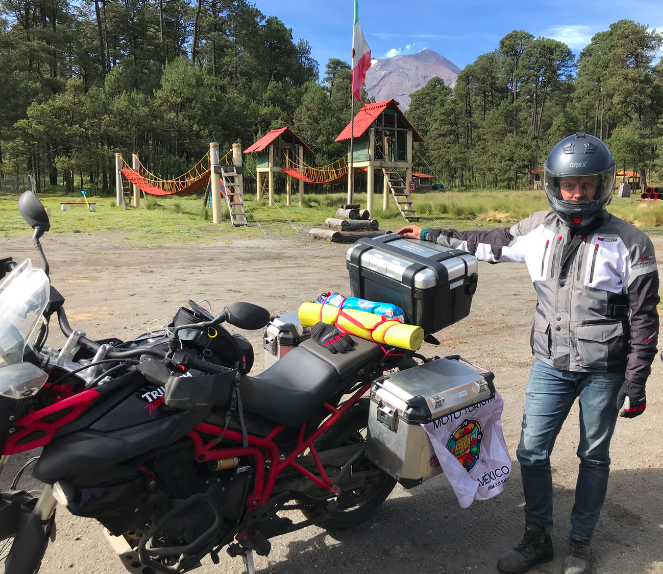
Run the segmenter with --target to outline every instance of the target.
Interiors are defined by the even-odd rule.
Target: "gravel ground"
[[[228,302],[243,300],[263,305],[273,313],[297,310],[299,304],[327,290],[347,293],[349,289],[344,259],[346,246],[311,243],[305,237],[229,242],[203,246],[130,249],[113,233],[89,235],[51,235],[42,240],[51,265],[53,284],[64,294],[71,324],[93,337],[129,337],[145,331],[152,320],[159,325],[190,299],[207,299],[217,313]],[[262,573],[333,572],[433,573],[491,572],[500,553],[517,542],[523,529],[523,499],[517,462],[505,492],[495,498],[462,511],[443,475],[407,492],[399,486],[372,519],[351,530],[331,533],[314,526],[273,540],[272,553],[266,558],[256,557],[256,569]],[[663,435],[659,426],[663,421],[663,366],[657,359],[650,379],[647,414],[634,420],[619,420],[612,445],[612,471],[608,494],[593,546],[597,573],[663,573]],[[503,423],[507,444],[514,461],[525,397],[524,392],[532,359],[528,343],[535,298],[525,267],[514,264],[490,265],[481,263],[478,288],[470,317],[438,334],[442,348],[425,346],[425,354],[459,354],[495,372],[496,384],[505,401]],[[124,569],[103,537],[99,523],[75,517],[62,508],[58,512],[58,539],[47,550],[41,573],[122,573]],[[553,536],[557,550],[556,560],[531,571],[549,574],[560,572],[577,472],[578,412],[576,404],[562,429],[552,457],[556,524]],[[28,236],[6,239],[3,251],[18,259],[27,256],[37,260]],[[244,572],[242,561],[222,554],[218,567],[206,560],[199,572]],[[27,455],[10,461],[0,483],[3,489]],[[248,333],[256,351],[255,373],[262,369],[260,333]],[[657,251],[663,251],[663,238],[655,237]],[[63,337],[52,336],[51,343],[60,346]],[[35,483],[28,476],[21,486],[29,487]]]

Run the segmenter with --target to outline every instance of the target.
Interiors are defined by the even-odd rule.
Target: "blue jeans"
[[[556,438],[576,398],[579,397],[580,413],[580,440],[577,452],[580,462],[574,505],[571,516],[571,537],[578,539],[591,539],[606,495],[610,466],[609,446],[614,431],[618,413],[615,400],[624,380],[624,373],[581,373],[557,370],[537,359],[533,364],[526,392],[526,404],[523,419],[520,443],[517,450],[517,458],[520,464],[525,498],[526,522],[540,525],[549,535],[553,526],[552,480],[550,458]]]

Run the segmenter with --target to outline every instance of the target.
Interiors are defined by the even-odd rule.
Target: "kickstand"
[[[254,557],[253,550],[247,549],[243,555],[242,554],[243,559],[246,569],[247,574],[255,574]]]

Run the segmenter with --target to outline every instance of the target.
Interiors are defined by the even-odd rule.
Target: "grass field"
[[[265,197],[258,203],[253,196],[246,196],[247,217],[250,222],[257,220],[260,224],[246,228],[232,228],[228,221],[226,207],[224,225],[211,225],[211,211],[203,207],[201,195],[141,199],[140,210],[130,207],[126,210],[115,207],[114,197],[89,198],[96,203],[96,212],[89,212],[85,206],[70,206],[67,212],[61,212],[60,201],[77,201],[81,198],[51,194],[39,194],[42,202],[51,208],[51,233],[93,233],[101,231],[115,231],[133,244],[186,244],[228,240],[273,234],[307,233],[311,227],[322,226],[326,217],[333,217],[338,206],[346,200],[345,194],[321,194],[307,193],[304,208],[297,207],[297,196],[293,195],[293,207],[285,207],[285,195],[275,195],[276,206],[268,207]],[[468,228],[477,225],[484,227],[505,226],[524,218],[536,211],[550,209],[543,191],[483,191],[415,193],[413,200],[423,226]],[[609,208],[610,212],[636,225],[651,234],[663,234],[663,201],[646,201],[614,197]],[[30,232],[17,211],[17,196],[0,197],[0,230],[7,236]],[[383,229],[396,229],[405,223],[390,197],[390,209],[382,212],[382,194],[375,194],[375,215]],[[366,206],[366,194],[356,194],[354,201]]]

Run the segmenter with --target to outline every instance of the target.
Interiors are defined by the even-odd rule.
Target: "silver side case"
[[[371,394],[366,451],[369,459],[375,464],[395,478],[406,487],[411,487],[442,473],[427,435],[421,423],[444,419],[448,415],[488,400],[493,396],[494,390],[481,374],[489,372],[475,365],[471,366],[454,359],[441,359],[393,374],[381,382],[373,382]],[[408,401],[416,397],[423,397],[427,408],[427,420],[421,420],[421,412],[416,423],[408,421]]]

